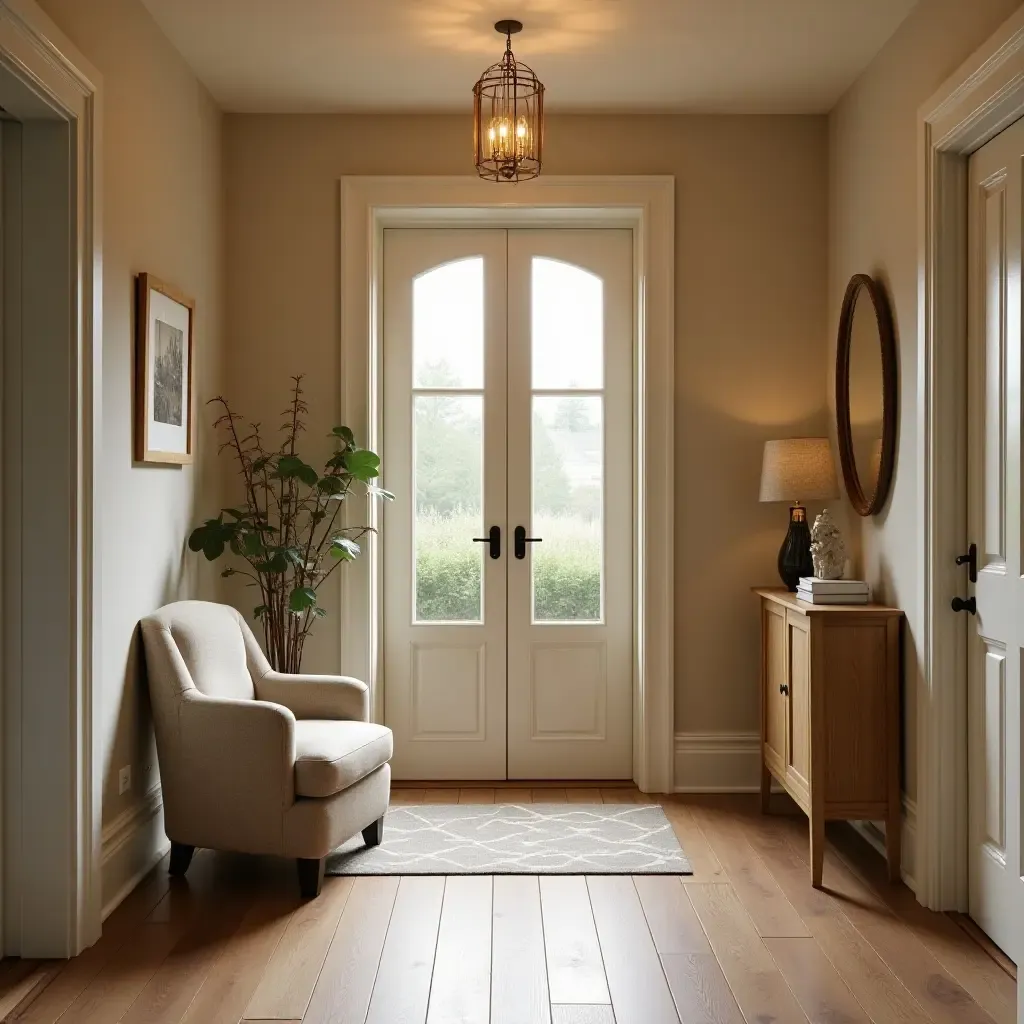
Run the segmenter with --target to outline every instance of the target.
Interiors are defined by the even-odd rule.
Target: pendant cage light
[[[524,64],[516,61],[511,48],[511,35],[522,30],[522,23],[512,20],[503,20],[495,23],[495,30],[506,36],[506,51],[501,61],[486,70],[474,87],[474,138],[475,162],[479,176],[488,180],[513,182],[534,178],[540,174],[542,164],[544,87],[532,70]]]

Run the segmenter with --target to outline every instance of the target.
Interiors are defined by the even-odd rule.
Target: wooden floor
[[[327,878],[321,898],[302,904],[289,862],[198,852],[186,880],[169,881],[163,864],[111,915],[97,944],[68,964],[3,966],[35,995],[7,1019],[68,1024],[236,1024],[240,1021],[302,1021],[311,1024],[535,1024],[743,1024],[856,1024],[867,1021],[912,1024],[1013,1024],[1016,984],[953,920],[921,909],[907,888],[886,884],[882,860],[844,825],[830,831],[823,893],[809,886],[805,821],[798,817],[759,815],[751,798],[678,798],[662,802],[694,867],[694,876],[403,877]],[[503,803],[533,800],[630,802],[644,798],[631,789],[499,789]],[[492,802],[495,789],[395,790],[394,802]]]

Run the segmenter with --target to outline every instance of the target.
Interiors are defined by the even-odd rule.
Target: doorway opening
[[[383,459],[388,487],[398,495],[383,515],[385,721],[396,735],[392,771],[397,779],[628,779],[632,776],[633,603],[632,430],[633,426],[633,232],[622,229],[412,229],[385,229],[383,251]]]
[[[985,910],[972,893],[972,869],[986,859],[1003,874],[981,882],[1006,903],[1013,918],[1006,951],[1019,962],[1022,950],[1021,788],[1019,683],[1020,645],[1014,638],[1020,622],[1021,459],[1020,188],[1011,198],[1010,174],[984,173],[986,145],[1024,116],[1024,12],[1017,12],[935,93],[920,113],[920,314],[918,352],[919,521],[923,530],[919,641],[922,665],[918,686],[918,774],[917,899],[935,910]],[[975,589],[969,555],[969,543],[977,544],[977,618],[950,611],[950,599]],[[1018,1017],[1024,1016],[1024,987],[1018,987]],[[963,370],[970,365],[970,389]]]
[[[0,954],[44,958],[73,956],[98,939],[100,928],[99,839],[101,769],[95,746],[93,683],[98,655],[93,614],[97,579],[94,569],[94,439],[99,433],[100,388],[98,247],[93,214],[99,208],[95,74],[33,6],[0,6],[0,272],[0,378],[0,566],[0,643],[2,856],[0,876]]]
[[[371,446],[386,448],[385,231],[459,229],[498,232],[619,229],[631,235],[630,371],[632,412],[627,438],[631,463],[620,484],[629,501],[631,564],[627,588],[632,592],[629,651],[629,776],[645,792],[672,791],[674,746],[673,609],[674,456],[673,449],[674,181],[666,177],[570,178],[548,176],[504,190],[475,178],[346,178],[341,181],[341,322],[344,377],[342,409],[346,422],[369,437]],[[354,563],[342,582],[342,670],[368,680],[375,717],[383,722],[389,691],[389,666],[385,660],[387,592],[383,552],[390,546],[389,523],[374,510],[371,524],[382,531],[369,545],[369,557]],[[536,629],[535,582],[525,566],[533,566],[527,529],[535,510],[527,506],[518,518],[487,522],[488,540],[476,546],[487,565],[490,527],[502,523],[502,559],[511,545],[513,569],[520,569],[525,629]],[[522,394],[536,399],[529,360],[522,363]],[[523,559],[515,559],[516,526],[523,527]],[[609,566],[604,562],[601,600],[608,602]],[[514,489],[507,457],[504,481],[491,488]],[[531,460],[519,458],[520,474],[532,473]],[[410,579],[404,591],[411,610],[413,589]],[[507,569],[507,597],[516,591]],[[406,572],[413,573],[411,550]],[[508,414],[501,429],[509,433]],[[412,409],[412,388],[405,399]],[[468,674],[469,657],[461,655]]]

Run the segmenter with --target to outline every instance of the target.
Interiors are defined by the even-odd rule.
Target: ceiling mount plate
[[[498,20],[494,25],[495,30],[501,34],[508,36],[509,35],[518,33],[523,30],[523,25],[520,21],[512,19]]]

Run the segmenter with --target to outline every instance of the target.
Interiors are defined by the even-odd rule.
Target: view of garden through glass
[[[532,547],[534,621],[596,621],[602,611],[603,399],[598,392],[603,386],[603,292],[601,279],[572,265],[535,257],[532,268],[532,383],[536,393],[532,400],[532,462],[533,522],[527,528],[544,541]],[[415,541],[415,616],[416,621],[481,622],[484,545],[472,542],[487,531],[482,517],[484,296],[483,259],[476,257],[443,265],[415,279],[413,297]],[[511,523],[505,541],[505,553],[511,556]]]

